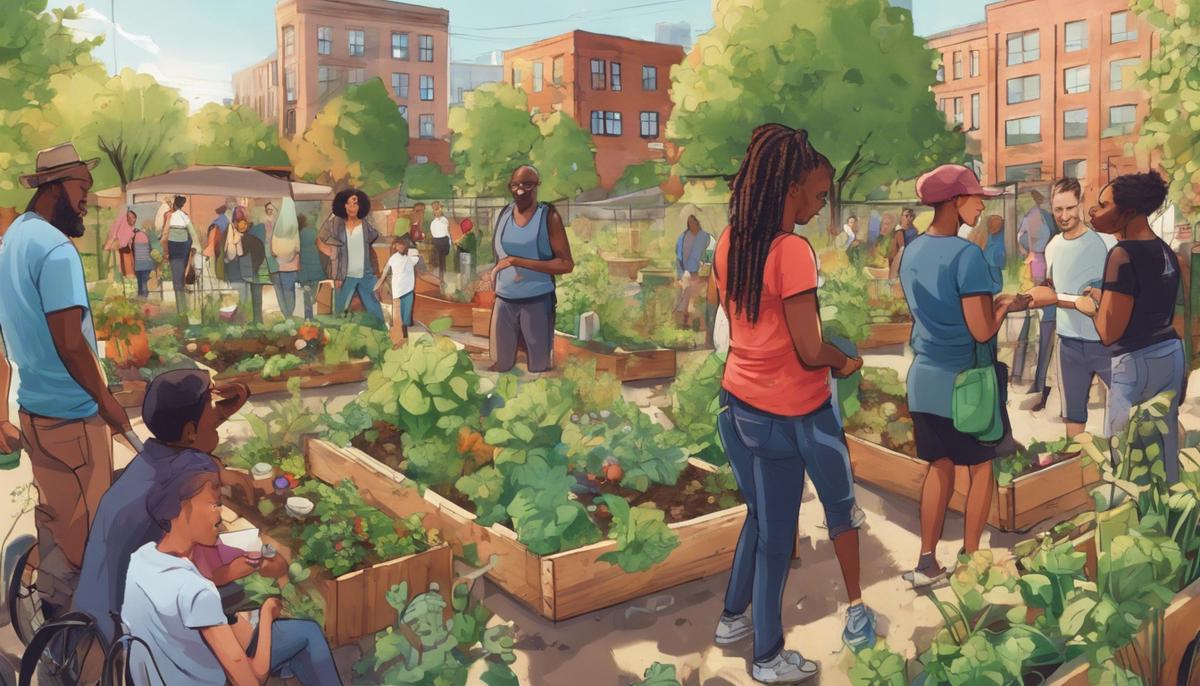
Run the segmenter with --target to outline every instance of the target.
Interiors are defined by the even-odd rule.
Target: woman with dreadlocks
[[[875,616],[861,601],[858,538],[853,482],[843,430],[833,410],[829,374],[844,378],[861,368],[862,360],[844,354],[822,338],[817,292],[818,272],[815,253],[807,240],[793,232],[795,225],[808,223],[826,203],[834,171],[829,161],[812,147],[806,131],[771,123],[755,129],[744,159],[731,184],[730,224],[717,241],[713,271],[718,294],[730,321],[730,348],[722,382],[718,428],[748,512],[738,543],[715,642],[724,646],[754,635],[753,678],[764,683],[796,683],[816,676],[818,665],[783,647],[781,608],[793,547],[806,472],[821,501],[851,603],[843,640],[855,650],[875,644]]]

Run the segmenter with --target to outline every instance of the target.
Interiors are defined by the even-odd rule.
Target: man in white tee
[[[434,247],[433,261],[439,280],[443,280],[446,266],[446,260],[451,248],[451,239],[449,229],[449,219],[444,215],[441,203],[434,201],[431,206],[434,217],[430,224],[430,234]]]
[[[408,329],[412,324],[412,314],[415,295],[416,266],[420,259],[418,251],[413,247],[410,239],[406,237],[395,237],[392,242],[392,252],[375,287],[376,292],[380,292],[389,275],[391,291],[391,337],[395,345],[402,345],[407,339]]]

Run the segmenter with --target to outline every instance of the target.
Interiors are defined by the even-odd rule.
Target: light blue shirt
[[[962,309],[961,298],[972,295],[992,295],[993,283],[982,250],[974,244],[956,236],[945,237],[922,234],[904,249],[899,272],[906,299],[913,317],[912,346],[916,356],[906,378],[910,412],[922,412],[950,418],[953,388],[956,375],[974,365],[976,343],[968,329]]]
[[[96,402],[70,375],[59,356],[50,333],[46,315],[74,307],[84,308],[82,332],[95,353],[96,341],[81,258],[71,241],[58,229],[34,213],[28,212],[18,217],[0,240],[0,330],[10,362],[18,369],[20,378],[17,393],[19,407],[30,413],[55,419],[80,419],[95,415],[98,410]]]
[[[684,254],[690,230],[684,229],[677,240],[676,249],[676,278],[681,278],[684,272],[695,274],[699,271],[701,263],[707,253],[712,236],[702,230],[693,236],[688,254]]]
[[[1081,295],[1087,287],[1102,288],[1107,255],[1116,242],[1111,236],[1103,235],[1089,229],[1074,239],[1067,240],[1063,234],[1056,235],[1046,247],[1047,278],[1053,282],[1056,291],[1065,295]],[[1056,318],[1057,334],[1062,337],[1090,341],[1100,341],[1099,335],[1091,318],[1075,310],[1063,308]]]
[[[154,660],[152,665],[145,646],[136,645],[131,650],[130,667],[137,686],[174,686],[178,684],[224,686],[226,677],[218,659],[202,638],[200,629],[227,624],[220,596],[214,584],[202,575],[190,560],[157,551],[156,543],[147,543],[132,554],[127,572],[124,602],[120,613],[131,634],[145,641]]]
[[[510,205],[502,211],[498,218],[497,229],[494,244],[497,261],[509,256],[535,260],[551,260],[554,256],[549,238],[548,225],[549,206],[540,202],[527,225],[521,226],[516,223],[514,215],[515,205]],[[555,291],[555,282],[551,275],[520,267],[508,267],[497,272],[495,291],[498,297],[508,300],[522,300],[540,297]]]

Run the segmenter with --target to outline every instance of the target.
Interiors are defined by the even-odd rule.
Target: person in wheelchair
[[[220,468],[212,454],[219,442],[217,429],[244,405],[249,395],[248,388],[239,384],[214,388],[207,373],[194,370],[176,370],[162,373],[149,384],[143,406],[143,418],[153,436],[101,499],[85,548],[79,584],[74,597],[73,608],[91,616],[105,640],[110,643],[118,630],[114,618],[121,606],[130,556],[145,544],[159,541],[164,533],[159,524],[146,515],[147,498],[153,493],[160,474],[188,461]],[[230,555],[222,549],[225,565],[200,565],[216,585],[223,586],[257,571],[268,577],[277,578],[286,575],[286,563],[280,558],[260,565],[241,555]],[[212,551],[197,548],[198,558],[215,559]]]
[[[160,542],[143,544],[130,558],[120,618],[136,641],[129,655],[130,673],[136,686],[162,686],[178,684],[222,686],[227,680],[235,686],[262,685],[270,675],[286,671],[305,686],[336,686],[341,683],[330,649],[318,625],[310,620],[278,619],[281,607],[277,597],[269,599],[262,607],[258,626],[244,642],[227,620],[217,588],[190,559],[197,545],[215,546],[221,521],[221,502],[217,464],[188,460],[175,462],[161,472],[147,503],[148,514],[165,532]]]

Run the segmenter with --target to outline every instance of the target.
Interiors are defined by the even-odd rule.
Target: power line
[[[531,27],[565,22],[583,18],[588,12],[584,10],[563,18],[513,25],[490,27],[459,27],[465,30],[474,31],[489,31]],[[660,0],[653,2],[647,2],[604,10],[601,14],[608,14],[630,10],[680,4],[692,0]]]

